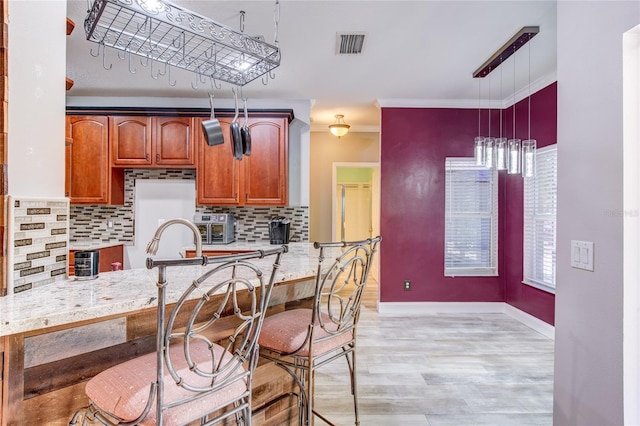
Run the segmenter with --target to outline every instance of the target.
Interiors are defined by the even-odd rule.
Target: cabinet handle
[[[159,162],[160,158],[159,154],[157,152],[156,157],[156,162]]]
[[[145,154],[145,160],[148,161],[149,161],[149,155],[147,154]]]

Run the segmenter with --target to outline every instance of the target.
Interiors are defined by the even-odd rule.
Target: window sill
[[[531,280],[523,280],[522,283],[524,284],[538,289],[555,295],[555,287],[552,287],[548,285]]]

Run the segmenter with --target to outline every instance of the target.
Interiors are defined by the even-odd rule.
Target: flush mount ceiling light
[[[328,126],[332,134],[340,139],[340,138],[348,133],[350,126],[344,122],[344,115],[340,114],[335,115],[336,122]]]

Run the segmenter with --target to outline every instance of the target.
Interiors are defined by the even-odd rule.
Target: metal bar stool
[[[285,245],[274,249],[226,256],[168,260],[147,259],[147,269],[158,268],[157,351],[123,362],[100,373],[87,382],[85,392],[91,403],[74,414],[70,424],[137,425],[182,425],[197,422],[202,425],[209,425],[235,417],[236,424],[251,425],[251,404],[252,376],[258,362],[258,349],[257,342],[281,257],[288,250]],[[185,290],[169,313],[166,306],[167,294],[166,268],[173,265],[198,264],[213,264],[212,268],[198,278]]]
[[[312,425],[314,414],[329,424],[334,425],[328,419],[316,411],[313,406],[314,384],[314,374],[317,369],[344,356],[349,366],[351,389],[354,401],[355,424],[359,426],[356,365],[356,329],[359,318],[363,292],[369,275],[371,264],[382,237],[378,237],[361,241],[318,243],[314,243],[314,247],[319,250],[317,273],[315,279],[315,292],[312,308],[289,310],[270,316],[265,319],[259,340],[260,356],[273,362],[285,370],[292,376],[300,391],[298,397],[299,421],[300,425]]]

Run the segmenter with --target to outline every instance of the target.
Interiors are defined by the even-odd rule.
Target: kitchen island
[[[131,269],[102,273],[94,280],[82,281],[71,279],[0,298],[0,351],[3,357],[2,408],[0,415],[2,425],[66,424],[74,411],[87,403],[83,390],[86,380],[112,365],[155,350],[155,316],[157,297],[157,269]],[[290,243],[288,253],[284,254],[278,272],[269,310],[270,314],[304,303],[313,293],[313,280],[317,265],[317,252],[310,243]],[[254,379],[254,406],[258,406],[291,387],[291,382],[284,372],[269,363],[261,363]],[[175,302],[184,289],[207,270],[208,266],[178,266],[167,268],[168,304]],[[262,411],[255,424],[283,424],[287,422],[277,415],[289,411],[284,405],[277,410]],[[274,247],[267,243],[226,244],[225,248],[240,251]],[[204,247],[214,251],[216,247]]]

